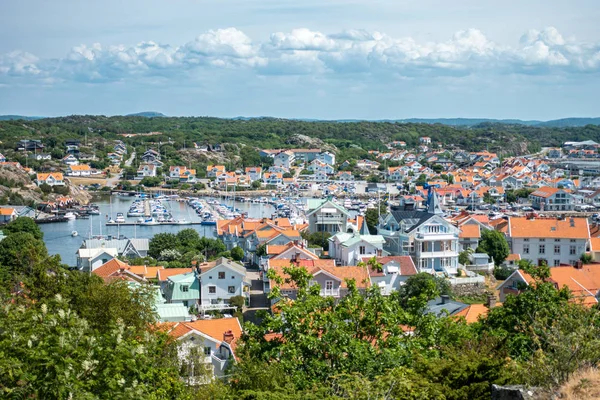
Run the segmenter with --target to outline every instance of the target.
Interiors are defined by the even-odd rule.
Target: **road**
[[[117,175],[111,177],[107,179],[106,184],[107,187],[115,187],[118,183],[121,178],[121,174],[115,174]],[[130,167],[132,164],[136,156],[136,152],[133,152],[130,157],[130,158],[126,160],[124,164],[126,167]]]

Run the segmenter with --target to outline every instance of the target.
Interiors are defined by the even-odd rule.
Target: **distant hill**
[[[536,126],[547,127],[579,127],[589,125],[600,125],[600,118],[563,118],[565,119],[560,119],[543,122],[538,123]]]
[[[128,116],[134,116],[151,118],[156,117],[165,117],[167,116],[159,112],[147,111],[146,112],[142,112],[130,114],[125,115]]]
[[[45,117],[35,116],[31,116],[11,115],[0,115],[0,121],[15,120],[30,120],[28,121],[42,119],[47,118]]]

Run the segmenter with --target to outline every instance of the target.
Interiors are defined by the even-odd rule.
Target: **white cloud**
[[[600,72],[600,44],[579,42],[573,39],[566,39],[554,28],[550,27],[539,31],[530,29],[515,47],[501,45],[489,39],[478,29],[469,29],[457,32],[448,41],[432,42],[419,42],[412,38],[394,38],[382,33],[359,30],[348,30],[333,34],[328,34],[303,28],[273,33],[265,42],[255,41],[236,28],[211,30],[182,45],[175,47],[150,41],[131,46],[104,46],[97,44],[76,46],[63,58],[51,60],[40,60],[32,54],[24,52],[12,52],[0,57],[0,75],[5,83],[18,76],[35,76],[52,81],[56,80],[98,82],[129,80],[145,77],[159,76],[167,78],[182,74],[194,74],[203,69],[207,76],[216,69],[238,70],[243,69],[257,75],[298,75],[335,76],[343,79],[345,74],[363,74],[387,79],[447,76],[463,76],[482,72],[487,73],[567,74]]]

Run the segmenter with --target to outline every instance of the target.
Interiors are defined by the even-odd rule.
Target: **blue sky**
[[[44,115],[93,114],[110,115],[152,110],[170,115],[253,116],[335,119],[357,119],[459,117],[550,119],[572,116],[600,116],[597,97],[600,92],[600,11],[596,0],[373,0],[369,1],[349,0],[228,0],[214,1],[186,0],[25,0],[0,2],[0,114]]]

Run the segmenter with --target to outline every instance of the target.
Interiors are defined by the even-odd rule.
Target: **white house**
[[[270,172],[263,174],[263,180],[265,184],[270,185],[281,185],[283,182],[283,174],[281,173]]]
[[[169,169],[169,178],[172,180],[177,180],[181,182],[193,183],[196,182],[196,169],[190,169],[184,166],[171,166]]]
[[[117,248],[80,248],[77,253],[77,268],[82,271],[89,272],[93,271],[109,261],[117,257],[118,256],[118,252]]]
[[[426,136],[422,137],[420,137],[419,140],[420,143],[427,145],[431,144],[432,141],[430,137]]]
[[[15,209],[11,207],[1,207],[0,210],[0,223],[4,224],[10,222],[18,217],[18,215]]]
[[[225,166],[221,165],[208,165],[206,169],[206,173],[208,178],[215,178],[222,174],[226,172]]]
[[[65,184],[63,174],[59,172],[55,172],[51,173],[37,173],[36,183],[39,186],[45,183],[51,186],[64,186]]]
[[[336,260],[336,264],[341,265],[356,265],[364,259],[372,257],[381,257],[383,254],[383,245],[385,241],[382,235],[370,235],[366,226],[366,222],[363,222],[361,232],[351,233],[341,232],[329,238],[329,256]]]
[[[70,176],[90,176],[92,171],[90,166],[87,164],[83,164],[81,165],[69,165],[67,169],[67,175]]]
[[[78,165],[79,163],[78,159],[72,154],[69,154],[66,156],[61,160],[63,164],[70,165],[68,166]]]
[[[292,166],[295,160],[295,156],[293,152],[292,152],[288,150],[278,153],[274,158],[274,165],[288,169]]]
[[[530,260],[535,264],[545,263],[549,266],[558,266],[562,264],[574,265],[580,257],[586,250],[590,238],[589,227],[587,218],[566,218],[562,219],[546,218],[509,217],[506,235],[511,249],[511,253],[520,254],[522,259]]]
[[[410,256],[387,256],[385,257],[376,257],[376,261],[380,268],[374,268],[368,264],[370,260],[368,257],[363,258],[363,262],[368,265],[368,271],[372,285],[380,288],[382,294],[388,295],[397,290],[404,284],[409,277],[417,274],[418,272],[412,259]]]
[[[385,238],[384,250],[394,255],[410,255],[413,259],[420,272],[437,273],[443,273],[449,275],[456,275],[458,271],[459,229],[442,217],[442,213],[437,194],[434,194],[426,212],[410,210],[402,207],[391,206],[391,212],[380,218],[377,232]]]
[[[333,166],[335,165],[335,156],[334,154],[327,151],[324,152],[320,153],[319,153],[317,157],[317,160],[321,161],[323,163]]]
[[[135,178],[136,180],[140,180],[144,178],[145,177],[156,177],[157,175],[157,167],[153,164],[148,164],[150,163],[146,164],[140,164],[140,165],[137,171],[137,175]]]
[[[200,283],[200,309],[216,309],[220,305],[227,305],[232,297],[239,296],[246,296],[248,292],[244,291],[246,272],[245,268],[240,264],[222,257],[214,261],[201,264],[196,268]]]
[[[309,223],[309,233],[320,232],[328,232],[332,234],[339,232],[347,232],[348,224],[349,211],[330,200],[312,199],[308,199],[307,206],[307,211],[306,215]]]
[[[262,168],[260,167],[246,167],[245,170],[246,174],[248,177],[250,181],[262,180]]]
[[[235,362],[236,358],[235,352],[238,340],[242,337],[242,328],[237,318],[212,319],[200,320],[190,322],[180,322],[169,326],[169,335],[177,340],[177,350],[182,378],[188,385],[197,385],[209,383],[215,377],[223,377],[230,363]]]
[[[331,165],[317,159],[312,161],[308,167],[308,170],[312,171],[316,173],[322,173],[328,175],[330,175],[334,173],[334,169]]]
[[[574,202],[573,195],[562,189],[554,188],[545,186],[539,188],[530,194],[530,198],[532,203],[532,208],[543,211],[572,211],[574,207]]]

